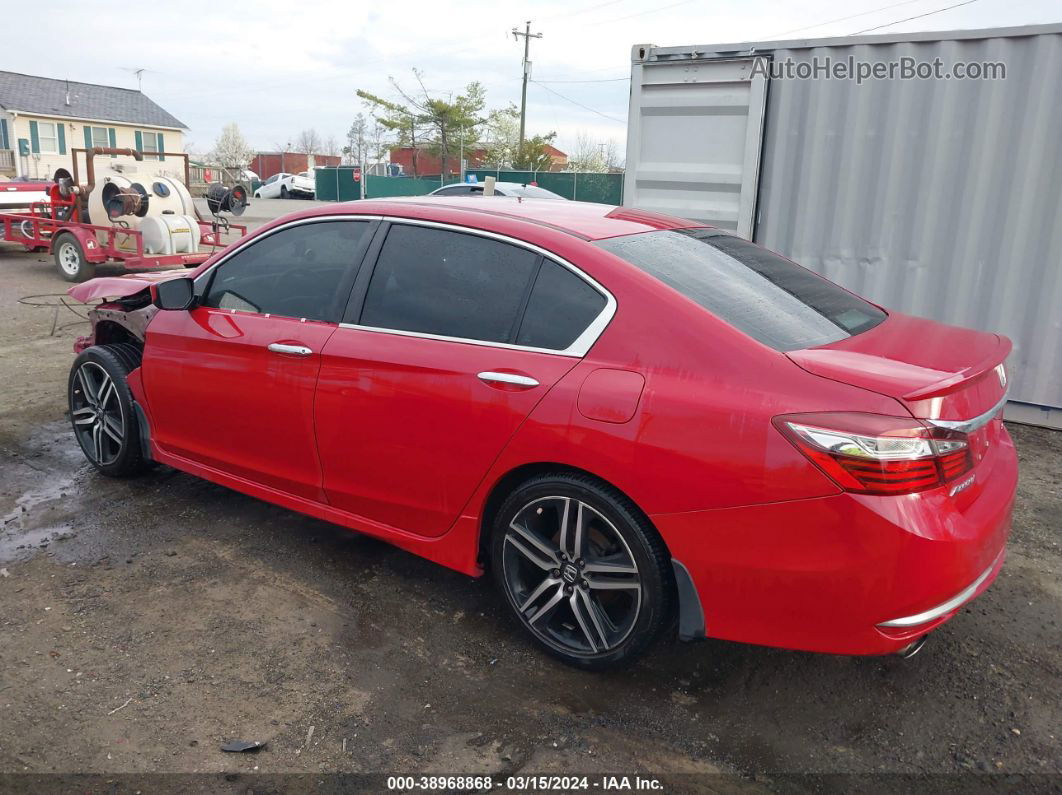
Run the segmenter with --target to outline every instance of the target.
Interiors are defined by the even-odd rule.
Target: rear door
[[[623,205],[692,219],[719,228],[731,230],[750,240],[753,234],[767,82],[764,57],[691,59],[686,51],[679,60],[669,60],[647,48],[637,48],[632,73]]]
[[[316,428],[328,502],[342,510],[420,535],[437,536],[447,531],[509,438],[551,387],[578,362],[614,311],[614,299],[573,269],[531,247],[492,235],[439,226],[396,222],[385,232],[372,273],[363,268],[345,321],[325,346],[316,399]]]

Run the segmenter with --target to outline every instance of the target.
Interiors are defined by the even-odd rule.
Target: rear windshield
[[[597,241],[597,245],[645,271],[751,337],[781,352],[825,345],[863,332],[883,322],[886,313],[812,272],[743,239],[715,229],[698,228],[649,232]]]

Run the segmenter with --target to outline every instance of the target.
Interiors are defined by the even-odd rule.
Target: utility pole
[[[523,33],[514,27],[511,32],[517,42],[522,35],[525,43],[522,65],[523,69],[520,121],[520,130],[518,151],[522,151],[525,138],[526,106],[527,83],[529,79],[531,64],[529,57],[529,44],[531,38],[542,38],[542,33],[531,34],[530,29],[531,22],[527,21]]]

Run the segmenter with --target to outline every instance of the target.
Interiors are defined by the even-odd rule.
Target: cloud
[[[143,91],[191,127],[189,138],[202,150],[208,150],[224,124],[235,120],[255,147],[269,149],[292,139],[307,126],[340,140],[360,107],[354,92],[358,88],[389,95],[391,75],[414,90],[413,66],[422,70],[427,88],[441,95],[461,91],[470,80],[483,82],[491,106],[519,103],[522,47],[508,32],[532,14],[532,29],[545,34],[531,43],[534,81],[528,89],[528,133],[557,131],[561,148],[570,147],[580,131],[624,145],[629,84],[611,79],[629,75],[631,46],[638,43],[673,45],[750,41],[861,12],[828,0],[799,2],[648,2],[644,0],[537,2],[518,6],[494,2],[328,2],[277,0],[223,4],[198,0],[142,5],[132,15],[127,1],[95,0],[91,4],[35,5],[20,9],[18,26],[34,35],[6,36],[0,56],[0,69],[135,88],[133,69],[143,67]],[[999,26],[1056,21],[1055,0],[1017,0],[1007,4],[977,3],[889,30]],[[926,10],[916,3],[814,28],[795,35],[840,35]],[[56,47],[68,56],[50,57]],[[595,83],[548,81],[611,80]]]

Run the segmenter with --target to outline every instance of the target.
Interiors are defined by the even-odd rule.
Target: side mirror
[[[185,310],[191,308],[195,302],[194,287],[193,280],[186,278],[175,278],[152,285],[153,302],[156,307],[163,310]]]

